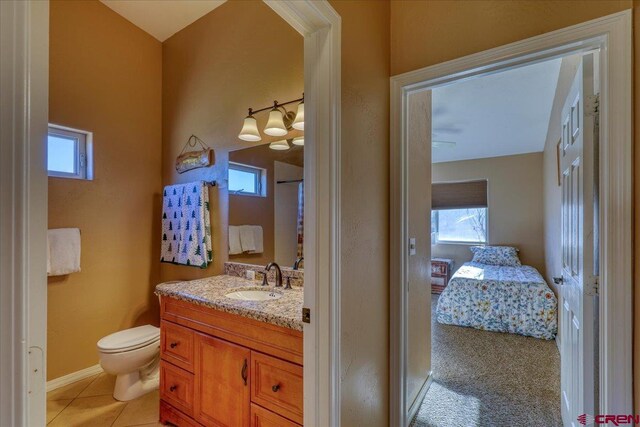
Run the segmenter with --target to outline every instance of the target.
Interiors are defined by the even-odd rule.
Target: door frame
[[[493,73],[591,48],[601,48],[600,179],[600,266],[600,414],[633,414],[632,393],[632,320],[633,248],[632,79],[632,12],[627,10],[618,13],[450,61],[391,77],[391,126],[390,163],[391,215],[390,283],[395,284],[390,287],[390,425],[404,427],[408,425],[408,409],[413,402],[407,402],[407,347],[408,249],[409,245],[408,226],[409,177],[408,164],[408,95],[456,81]],[[424,398],[424,392],[418,398]]]
[[[304,155],[305,199],[304,213],[305,219],[305,261],[304,306],[311,310],[311,324],[304,324],[304,426],[340,426],[340,169],[341,101],[341,18],[326,0],[263,0],[270,7],[304,37],[305,125],[305,151]]]
[[[3,338],[0,350],[0,370],[3,379],[11,379],[0,383],[0,425],[45,425],[46,337],[46,259],[47,203],[46,141],[48,118],[48,55],[49,2],[17,1],[1,2],[2,42],[2,93],[12,94],[2,98],[0,176],[2,200],[0,207],[0,281],[1,301],[0,332]],[[305,248],[306,252],[304,305],[311,309],[311,323],[304,325],[304,424],[310,426],[340,425],[340,204],[341,66],[341,18],[326,0],[264,0],[266,4],[304,37],[304,56],[306,111],[305,191],[308,196],[305,208]]]
[[[1,1],[0,6],[1,35],[0,60],[0,91],[3,95],[0,102],[0,213],[0,331],[2,337],[0,347],[0,425],[44,425],[46,418],[45,406],[47,293],[46,286],[47,177],[46,166],[46,140],[48,116],[48,72],[49,2],[15,1]]]

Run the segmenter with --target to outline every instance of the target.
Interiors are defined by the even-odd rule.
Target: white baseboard
[[[408,426],[415,416],[420,408],[428,390],[433,380],[432,372],[430,372],[427,379],[422,386],[419,392],[414,401],[411,405],[408,411]]]
[[[96,365],[74,372],[52,380],[47,381],[46,388],[47,392],[51,391],[56,389],[87,378],[104,372],[100,364],[96,364]]]

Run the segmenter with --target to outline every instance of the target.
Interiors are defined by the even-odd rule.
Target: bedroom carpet
[[[423,403],[410,426],[415,427],[526,426],[561,426],[560,401],[560,356],[555,342],[505,333],[490,332],[456,326],[438,324],[435,318],[437,295],[432,295],[432,355],[433,381]]]

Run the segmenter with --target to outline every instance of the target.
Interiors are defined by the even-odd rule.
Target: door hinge
[[[586,115],[594,115],[598,113],[599,111],[599,101],[600,95],[598,94],[594,94],[596,95],[591,95],[586,97],[584,103],[584,110]]]
[[[588,295],[593,296],[599,295],[599,285],[598,276],[593,276],[590,281],[589,286],[585,286],[585,291]]]
[[[310,316],[311,318],[310,310],[309,308],[303,307],[302,310],[302,321],[305,323],[310,323]]]

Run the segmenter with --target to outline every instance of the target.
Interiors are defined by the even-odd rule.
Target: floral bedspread
[[[528,266],[513,267],[488,265],[470,262],[464,264],[453,276],[439,298],[437,309],[438,323],[471,327],[489,331],[506,332],[546,339],[554,339],[557,332],[557,299],[540,274],[535,268]]]

